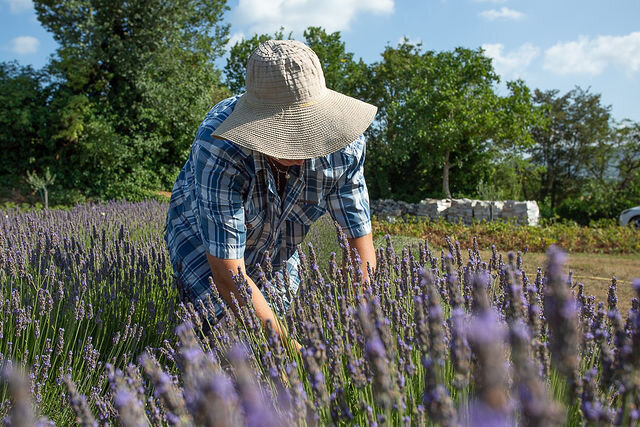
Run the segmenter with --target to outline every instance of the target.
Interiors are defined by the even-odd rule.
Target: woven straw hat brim
[[[375,117],[377,107],[326,88],[322,97],[311,102],[287,105],[251,104],[246,94],[239,98],[233,111],[214,131],[213,136],[229,140],[238,145],[280,159],[306,159],[324,156],[339,150],[353,141],[367,129]]]

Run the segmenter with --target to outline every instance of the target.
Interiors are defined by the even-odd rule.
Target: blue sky
[[[577,85],[602,95],[603,103],[612,106],[612,115],[617,120],[627,118],[640,122],[640,0],[528,0],[233,0],[229,0],[231,9],[224,17],[231,26],[232,41],[256,33],[273,32],[282,26],[299,38],[305,28],[312,25],[322,26],[329,31],[340,31],[348,49],[367,63],[375,62],[387,44],[394,46],[405,36],[414,42],[421,42],[425,49],[449,50],[459,46],[474,48],[482,46],[494,60],[494,66],[504,80],[522,78],[531,88],[558,89],[563,93]],[[14,60],[37,67],[44,65],[57,45],[36,20],[31,0],[0,0],[0,61]]]

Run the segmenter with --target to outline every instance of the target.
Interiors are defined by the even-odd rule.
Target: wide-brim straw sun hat
[[[269,40],[259,45],[250,56],[246,70],[246,91],[238,100],[233,111],[216,129],[212,136],[229,140],[238,145],[280,159],[308,159],[327,155],[340,149],[352,142],[371,125],[377,110],[375,106],[337,92],[327,88],[319,59],[312,49],[300,42],[292,40]]]

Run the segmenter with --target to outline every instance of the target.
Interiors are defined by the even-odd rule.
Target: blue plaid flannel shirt
[[[283,202],[278,194],[272,172],[263,154],[239,146],[230,141],[211,137],[214,131],[233,110],[240,95],[223,100],[211,109],[198,129],[190,154],[173,187],[167,219],[165,237],[173,267],[193,303],[210,293],[209,277],[211,273],[205,252],[222,259],[237,259],[244,257],[247,274],[255,281],[257,277],[256,264],[263,263],[266,250],[271,255],[274,271],[286,266],[289,273],[292,289],[297,289],[298,280],[297,269],[299,261],[296,250],[314,222],[326,212],[341,226],[348,237],[354,238],[363,236],[371,232],[369,201],[363,170],[365,155],[365,141],[362,135],[341,150],[323,157],[305,160],[303,165],[290,167]],[[218,305],[216,315],[223,312]],[[284,290],[276,289],[284,297]]]

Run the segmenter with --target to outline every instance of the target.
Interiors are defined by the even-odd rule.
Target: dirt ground
[[[575,253],[568,256],[567,271],[573,271],[573,282],[583,282],[586,295],[594,295],[597,300],[606,302],[609,288],[613,276],[617,278],[617,292],[620,310],[624,317],[631,306],[631,300],[635,295],[630,282],[636,278],[640,278],[640,255],[615,255],[593,254]],[[523,265],[528,274],[534,276],[538,266],[544,267],[546,260],[546,255],[542,253],[530,253],[523,256]]]

